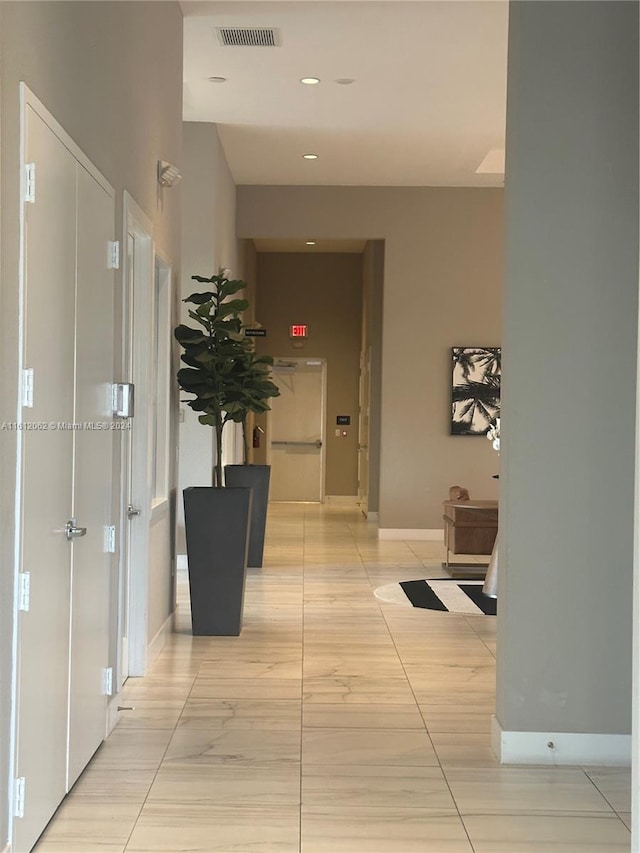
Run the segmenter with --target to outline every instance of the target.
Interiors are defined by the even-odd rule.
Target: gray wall
[[[235,186],[214,124],[186,122],[184,127],[182,246],[182,298],[203,288],[191,279],[192,274],[211,276],[218,273],[220,266],[231,268],[233,275],[240,275],[238,249],[235,233]],[[186,553],[182,496],[182,489],[188,486],[211,485],[214,460],[213,429],[200,425],[196,414],[184,403],[181,407],[183,420],[180,424],[179,451],[179,490],[177,544],[178,553]],[[187,321],[187,306],[182,305],[182,320]],[[226,431],[232,430],[233,426],[227,425]]]
[[[632,585],[638,259],[638,5],[624,2],[512,2],[510,18],[506,204],[506,242],[502,468],[497,717],[503,729],[517,731],[628,733],[631,725]]]
[[[0,276],[0,421],[15,421],[17,394],[17,341],[19,105],[17,84],[23,79],[117,190],[115,233],[121,234],[123,189],[127,189],[153,221],[154,237],[160,251],[174,264],[174,273],[179,274],[180,221],[179,216],[180,190],[162,194],[156,180],[156,161],[161,158],[181,164],[182,59],[182,17],[178,3],[29,2],[1,2],[0,7],[0,63],[2,122],[0,129],[2,213],[0,228],[1,259]],[[13,562],[15,459],[15,434],[4,432],[0,444],[0,812],[0,849],[7,836],[7,783],[13,589]],[[164,563],[154,574],[164,588],[157,591],[165,610],[154,615],[163,622],[169,614],[171,571],[170,553],[164,553]],[[156,590],[149,590],[154,610]],[[165,537],[170,520],[167,527],[157,533]]]
[[[496,498],[495,474],[497,459],[488,441],[480,437],[449,436],[451,371],[449,348],[456,345],[500,345],[503,231],[502,189],[238,186],[238,233],[240,237],[268,238],[354,238],[385,239],[381,417],[380,526],[384,528],[442,528],[442,505],[451,484],[466,485],[475,498]]]

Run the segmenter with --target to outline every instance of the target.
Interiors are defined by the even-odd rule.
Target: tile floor
[[[35,850],[39,853],[197,853],[561,853],[629,852],[629,771],[609,768],[531,768],[498,766],[489,746],[490,718],[494,708],[495,619],[429,612],[378,602],[371,589],[393,581],[439,575],[443,548],[436,542],[378,542],[376,528],[350,507],[282,504],[271,506],[264,569],[250,571],[247,584],[244,627],[240,638],[191,638],[186,585],[181,584],[177,631],[146,678],[127,682],[124,699],[136,709],[126,713],[66,799]]]

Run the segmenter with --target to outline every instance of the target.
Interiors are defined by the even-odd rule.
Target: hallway
[[[65,800],[36,849],[40,853],[178,853],[185,850],[206,853],[471,853],[599,853],[630,850],[629,770],[611,768],[500,768],[490,748],[490,719],[494,708],[495,618],[432,612],[378,602],[371,590],[394,581],[441,575],[441,543],[378,541],[376,525],[367,523],[354,507],[274,504],[270,510],[264,569],[248,571],[243,634],[238,638],[191,638],[186,579],[181,576],[177,630],[146,678],[129,680],[122,704],[132,705]]]

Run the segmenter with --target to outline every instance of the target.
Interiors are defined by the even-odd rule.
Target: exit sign
[[[307,336],[308,328],[306,324],[300,324],[296,325],[290,325],[290,338],[306,338]]]

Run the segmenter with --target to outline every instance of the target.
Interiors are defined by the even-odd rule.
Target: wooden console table
[[[444,531],[446,552],[446,561],[442,565],[453,578],[462,575],[477,574],[483,576],[488,564],[454,562],[450,562],[450,554],[491,555],[498,528],[498,502],[494,500],[447,500],[443,502],[444,508],[443,518],[445,525]]]

